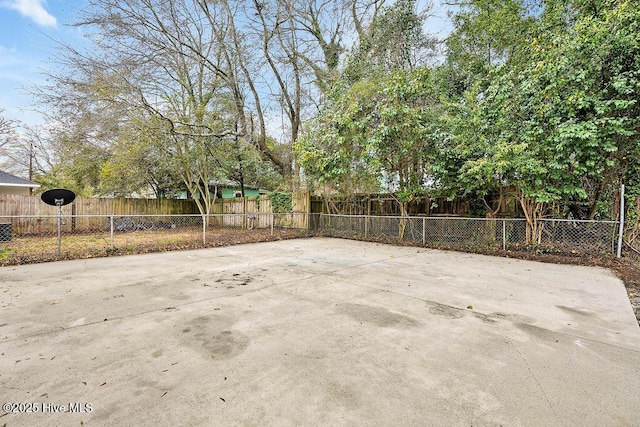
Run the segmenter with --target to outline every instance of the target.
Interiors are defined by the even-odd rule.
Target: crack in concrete
[[[552,411],[555,416],[564,426],[568,425],[564,421],[559,415],[552,404],[546,392],[540,383],[524,355],[522,354],[518,348],[511,340],[504,336],[505,335],[499,334],[504,337],[506,342],[512,346],[523,360],[531,377],[533,378],[543,395],[549,407]]]

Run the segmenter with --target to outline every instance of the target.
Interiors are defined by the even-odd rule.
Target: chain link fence
[[[322,214],[319,220],[318,228],[323,234],[336,237],[353,238],[394,243],[404,242],[426,246],[443,247],[454,249],[470,249],[533,250],[544,252],[562,254],[601,255],[612,256],[616,253],[617,221],[595,221],[552,219],[539,220],[535,229],[528,225],[525,219],[499,219],[440,217],[355,216],[349,215],[328,215]]]
[[[107,215],[49,216],[0,216],[0,265],[68,258],[80,258],[125,253],[135,253],[212,246],[222,244],[269,240],[275,238],[289,238],[307,234],[309,229],[309,215],[305,213],[288,213],[278,214],[249,213],[244,214],[184,215]]]
[[[437,217],[362,216],[295,213],[248,213],[244,214],[187,215],[93,215],[71,216],[0,216],[0,265],[68,258],[80,258],[125,253],[134,253],[213,246],[220,244],[237,243],[304,236],[316,233],[329,236],[454,249],[532,250],[547,253],[579,255],[611,256],[616,253],[617,222],[550,219],[540,220],[534,233],[524,219],[500,219]]]

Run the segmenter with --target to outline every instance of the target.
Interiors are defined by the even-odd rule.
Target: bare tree
[[[18,121],[4,117],[2,114],[4,110],[0,108],[0,169],[19,176],[27,176],[30,180],[35,166],[37,169],[37,163],[34,165],[35,150],[37,150],[30,141],[31,131],[27,129],[28,135],[22,135],[16,131],[19,124]]]
[[[17,125],[16,121],[5,117],[2,114],[4,113],[4,109],[0,109],[0,148],[12,141],[16,136],[15,129]]]
[[[74,131],[76,140],[101,150],[117,143],[119,131],[132,121],[146,117],[147,125],[139,127],[163,141],[167,161],[178,167],[186,186],[196,198],[208,198],[208,182],[216,172],[216,157],[224,154],[220,141],[230,138],[242,146],[253,147],[262,158],[272,163],[292,188],[296,185],[297,168],[291,151],[305,120],[316,112],[322,95],[337,77],[345,31],[365,32],[384,4],[383,0],[324,1],[310,0],[281,0],[259,1],[221,0],[213,2],[206,0],[90,0],[77,27],[89,27],[90,46],[84,50],[65,46],[60,69],[65,71],[52,76],[52,84],[43,94],[48,106],[66,121],[60,128]],[[287,137],[275,143],[267,135],[274,116],[282,116]],[[208,212],[209,200],[204,200],[201,211]]]
[[[52,85],[43,92],[41,97],[58,115],[74,121],[59,127],[69,130],[89,129],[77,137],[76,146],[120,147],[109,154],[127,153],[121,143],[123,136],[137,128],[141,137],[128,140],[133,144],[145,142],[151,138],[158,142],[148,147],[158,151],[157,159],[170,165],[178,170],[187,188],[203,213],[209,213],[212,202],[208,188],[212,170],[209,164],[212,154],[210,139],[227,134],[219,107],[226,95],[219,76],[225,72],[215,67],[216,46],[200,24],[199,20],[185,2],[172,2],[160,5],[153,2],[131,0],[127,1],[94,1],[78,26],[92,26],[92,49],[83,51],[65,45],[61,63],[65,73],[50,75]],[[189,49],[198,50],[208,61],[195,60]],[[62,131],[58,140],[63,140],[68,131]],[[158,174],[149,172],[151,180]],[[117,166],[119,162],[111,162],[111,166]]]

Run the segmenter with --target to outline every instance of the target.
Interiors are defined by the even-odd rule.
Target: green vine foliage
[[[292,193],[274,192],[268,195],[272,205],[272,211],[275,213],[288,213],[292,212],[293,208],[292,203]]]

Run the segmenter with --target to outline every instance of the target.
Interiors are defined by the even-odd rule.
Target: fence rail
[[[523,219],[501,219],[442,217],[420,217],[337,215],[322,214],[317,228],[325,234],[332,236],[391,242],[409,242],[426,246],[443,246],[462,249],[473,248],[499,249],[506,250],[533,247],[541,251],[563,253],[593,255],[611,255],[616,253],[617,222],[555,219],[541,219],[538,224],[538,237],[533,241],[527,230],[527,222]]]

